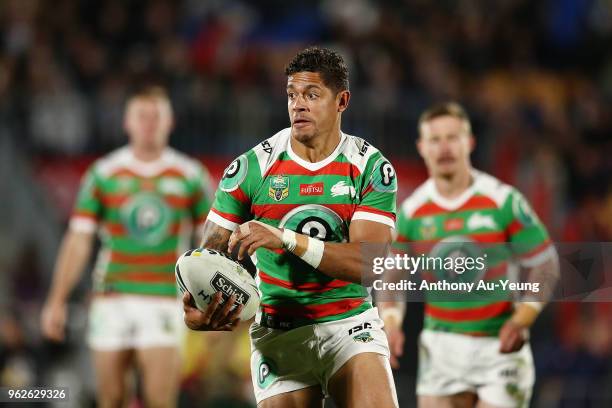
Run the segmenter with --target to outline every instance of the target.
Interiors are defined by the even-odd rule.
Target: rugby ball
[[[204,311],[207,307],[215,293],[220,291],[222,295],[222,305],[234,293],[237,298],[235,303],[245,305],[239,317],[243,320],[249,320],[255,315],[260,303],[260,296],[255,281],[245,268],[225,254],[216,250],[205,248],[197,248],[185,252],[177,261],[175,268],[175,275],[178,286],[181,293],[188,291],[192,296],[198,309]]]

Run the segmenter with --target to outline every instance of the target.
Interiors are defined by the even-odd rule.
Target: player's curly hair
[[[313,46],[305,49],[294,56],[285,69],[285,74],[288,76],[303,71],[319,73],[325,85],[335,91],[336,93],[345,90],[349,90],[348,69],[344,60],[340,54],[332,50]]]

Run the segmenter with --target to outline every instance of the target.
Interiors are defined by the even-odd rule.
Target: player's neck
[[[439,194],[446,199],[452,199],[457,197],[464,193],[471,185],[473,181],[471,171],[469,170],[455,173],[449,176],[442,176],[434,177],[435,186]]]
[[[313,163],[319,162],[330,156],[339,145],[341,138],[341,133],[339,129],[327,135],[319,135],[306,143],[301,142],[292,137],[290,140],[292,151],[303,160]]]
[[[158,160],[162,156],[164,148],[146,148],[134,146],[130,146],[132,151],[134,158],[140,161],[145,162],[150,162]]]

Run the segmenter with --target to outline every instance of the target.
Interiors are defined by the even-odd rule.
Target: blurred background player
[[[70,225],[64,237],[55,267],[53,282],[42,312],[41,324],[44,335],[55,341],[64,341],[67,316],[66,305],[72,290],[78,282],[90,256],[96,232],[100,233],[102,244],[94,271],[94,293],[90,309],[88,341],[92,350],[97,379],[97,398],[100,407],[114,407],[123,405],[127,394],[126,375],[133,366],[139,367],[144,402],[150,407],[175,406],[179,383],[180,363],[179,347],[183,325],[176,297],[174,263],[182,248],[188,246],[195,227],[203,222],[210,205],[210,189],[208,173],[200,163],[168,147],[168,139],[173,126],[173,114],[169,98],[162,87],[148,86],[140,89],[129,97],[125,106],[124,129],[129,138],[129,144],[96,161],[83,177]]]
[[[430,248],[433,243],[447,243],[443,251],[449,253],[460,248],[456,241],[484,244],[483,251],[488,255],[486,273],[481,278],[485,280],[512,278],[511,265],[516,261],[527,270],[527,276],[537,276],[541,285],[554,285],[558,272],[557,255],[546,230],[521,193],[491,176],[472,168],[470,158],[475,143],[469,119],[463,108],[454,102],[433,106],[420,115],[418,149],[431,177],[403,202],[397,224],[397,242],[412,242],[415,247]],[[509,297],[448,301],[451,297],[435,300],[428,296],[425,308],[425,322],[419,345],[419,368],[417,380],[418,403],[420,407],[528,407],[534,379],[534,363],[527,340],[527,330],[534,322],[543,306],[541,301],[520,302],[513,306]],[[402,306],[386,302],[382,313],[392,352],[402,354]],[[488,244],[511,242],[507,250],[487,246]]]
[[[361,285],[363,268],[362,243],[390,243],[395,220],[397,182],[393,168],[380,151],[362,139],[341,132],[341,118],[350,100],[348,69],[339,53],[327,49],[312,47],[298,52],[285,68],[287,104],[291,127],[281,130],[232,162],[221,180],[213,206],[206,222],[203,246],[230,252],[239,247],[238,259],[251,255],[257,269],[258,286],[262,296],[261,307],[250,330],[251,344],[251,374],[258,407],[321,407],[324,396],[331,396],[338,407],[397,407],[397,399],[389,362],[389,349],[377,310],[373,308],[366,289]],[[240,306],[230,313],[235,294],[221,307],[219,292],[204,313],[190,305],[190,294],[186,293],[184,299],[186,325],[196,330],[231,330],[236,326]]]

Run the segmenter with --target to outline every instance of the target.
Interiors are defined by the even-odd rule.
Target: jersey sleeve
[[[522,266],[527,267],[537,266],[547,260],[554,252],[554,248],[550,240],[549,235],[545,227],[538,217],[525,197],[518,190],[513,190],[506,201],[503,208],[506,215],[507,223],[507,235],[513,251],[518,258]]]
[[[71,230],[79,232],[91,233],[95,232],[102,215],[103,207],[101,197],[101,185],[99,176],[96,171],[95,165],[92,165],[82,177],[80,187],[70,220],[69,225]]]
[[[202,224],[206,218],[211,207],[214,197],[213,183],[209,173],[204,166],[198,165],[198,171],[196,177],[189,182],[193,186],[192,188],[191,213],[193,218],[194,224],[198,226]]]
[[[255,155],[250,151],[234,160],[225,170],[216,192],[212,207],[208,215],[207,219],[224,228],[233,231],[241,224],[248,221],[252,218],[250,211],[251,199],[254,192],[254,186],[261,177],[257,160]]]
[[[396,209],[397,179],[395,171],[391,163],[379,154],[377,154],[371,157],[363,175],[364,178],[361,189],[360,200],[353,215],[352,220],[357,220],[361,219],[383,223],[395,229]]]
[[[404,211],[400,210],[398,213],[397,218],[395,236],[395,242],[400,243],[410,242],[410,220]]]

